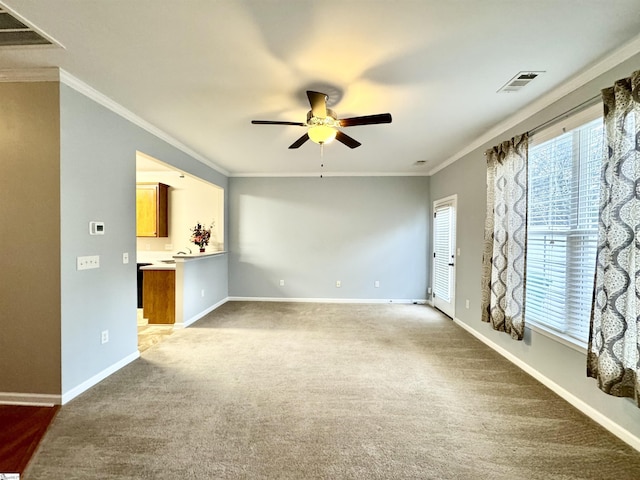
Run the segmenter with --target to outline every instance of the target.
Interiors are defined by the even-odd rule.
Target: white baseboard
[[[454,322],[501,355],[537,380],[590,418],[636,450],[640,451],[640,439],[632,433],[619,424],[614,422],[594,408],[534,368],[488,338],[466,324],[457,318],[453,318]]]
[[[188,327],[189,326],[209,313],[213,311],[221,306],[226,303],[229,299],[229,297],[226,297],[210,307],[199,313],[190,318],[184,322],[176,323],[173,328],[176,330]]]
[[[51,394],[12,393],[11,392],[0,392],[0,405],[17,405],[36,406],[51,407],[62,403],[61,395]]]
[[[63,393],[61,401],[62,405],[66,404],[74,398],[91,388],[107,377],[111,375],[133,361],[140,357],[140,352],[136,350],[137,351],[127,356],[75,387],[68,391]]]
[[[333,303],[356,304],[388,304],[392,303],[403,304],[427,304],[427,299],[355,299],[333,298],[299,298],[277,297],[228,297],[228,301],[243,301],[266,302],[286,302],[309,303]]]

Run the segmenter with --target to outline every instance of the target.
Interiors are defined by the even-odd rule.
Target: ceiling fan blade
[[[252,120],[251,123],[253,124],[274,125],[287,125],[302,126],[306,126],[306,124],[305,123],[297,122],[277,121],[257,120]]]
[[[349,136],[338,130],[335,139],[339,141],[344,144],[350,148],[355,148],[360,147],[361,143]]]
[[[291,149],[295,149],[298,148],[308,140],[309,140],[309,137],[307,133],[306,133],[287,148]]]
[[[307,94],[311,108],[313,116],[320,118],[325,118],[327,115],[327,110],[326,103],[328,96],[323,93],[312,91],[307,91]]]
[[[353,126],[374,124],[391,123],[392,117],[390,113],[382,113],[384,114],[379,114],[364,116],[354,117],[340,120],[340,125],[343,127],[348,127]]]

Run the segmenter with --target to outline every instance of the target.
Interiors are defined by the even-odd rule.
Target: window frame
[[[529,149],[560,136],[565,133],[580,127],[597,119],[603,117],[603,109],[602,104],[598,103],[577,113],[570,115],[558,122],[531,135],[529,142]],[[545,325],[527,318],[527,312],[525,309],[525,327],[535,332],[545,336],[571,348],[586,354],[588,346],[588,340],[583,342],[576,338],[565,334]],[[527,242],[529,238],[529,234],[527,234]],[[529,213],[529,204],[527,207]],[[595,262],[594,264],[594,273],[595,271]]]

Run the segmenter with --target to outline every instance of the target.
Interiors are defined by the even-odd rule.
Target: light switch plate
[[[77,262],[76,264],[77,270],[83,270],[100,268],[100,255],[95,255],[93,256],[85,256],[77,257]]]

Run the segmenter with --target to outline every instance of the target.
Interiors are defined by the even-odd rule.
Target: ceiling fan
[[[252,120],[251,124],[284,125],[289,125],[307,127],[307,132],[301,137],[288,147],[294,149],[298,148],[310,139],[314,142],[323,145],[335,139],[353,149],[359,147],[361,143],[342,132],[339,128],[344,127],[375,124],[391,123],[392,119],[391,114],[387,113],[339,119],[333,110],[327,108],[328,95],[320,92],[306,91],[311,108],[307,115],[306,122],[271,121],[263,120]]]

